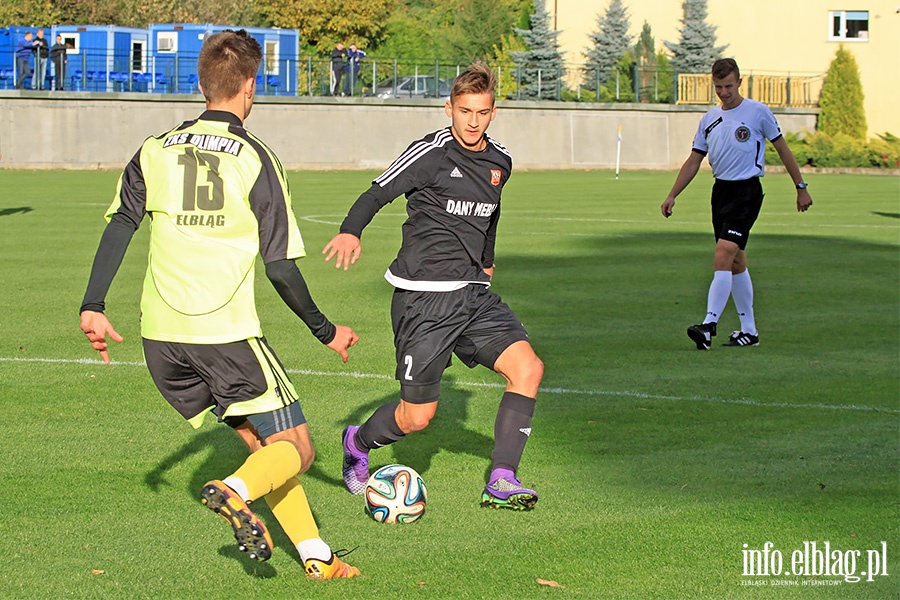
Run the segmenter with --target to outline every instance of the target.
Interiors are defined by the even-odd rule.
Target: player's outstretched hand
[[[101,357],[106,364],[110,364],[110,358],[108,352],[108,348],[107,335],[116,342],[123,342],[122,336],[117,333],[106,317],[104,313],[86,310],[81,313],[81,322],[80,327],[91,343],[93,348],[99,352]]]
[[[675,202],[674,198],[667,197],[665,201],[662,203],[661,208],[662,215],[667,218],[672,215],[673,209]]]
[[[348,363],[348,352],[349,348],[355,345],[359,341],[359,337],[351,328],[346,326],[336,325],[336,332],[333,340],[326,346],[340,354],[344,363]]]
[[[813,203],[813,201],[809,193],[806,189],[798,190],[797,203],[797,208],[798,212],[804,212],[808,210]]]
[[[333,238],[323,249],[322,254],[327,254],[324,261],[329,262],[331,258],[336,256],[335,268],[339,268],[343,267],[345,271],[360,258],[362,252],[360,239],[354,235],[347,233],[340,233]]]

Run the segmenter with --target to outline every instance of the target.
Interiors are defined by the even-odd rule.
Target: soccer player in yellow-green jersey
[[[199,81],[208,107],[200,116],[158,136],[148,138],[123,171],[114,200],[106,214],[108,224],[100,241],[81,311],[81,328],[105,362],[109,362],[107,335],[116,341],[123,341],[105,315],[105,297],[132,238],[146,214],[150,217],[150,250],[141,303],[141,332],[148,369],[163,397],[196,428],[209,411],[236,431],[252,451],[242,466],[228,477],[208,482],[201,491],[201,502],[229,521],[240,549],[263,561],[272,556],[272,537],[247,504],[263,496],[302,558],[307,576],[318,580],[358,576],[359,570],[343,562],[321,538],[298,475],[309,469],[315,454],[309,431],[296,392],[278,358],[264,339],[254,303],[255,256],[261,255],[266,274],[286,304],[302,319],[316,338],[347,360],[347,351],[359,338],[351,328],[332,324],[318,309],[294,260],[306,254],[292,210],[288,183],[282,166],[271,150],[242,126],[252,107],[262,51],[258,43],[244,31],[227,31],[208,37],[198,60]]]

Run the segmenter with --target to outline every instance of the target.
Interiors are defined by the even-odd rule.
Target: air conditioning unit
[[[158,36],[157,42],[158,50],[162,52],[170,52],[174,51],[175,45],[175,38],[168,36]]]

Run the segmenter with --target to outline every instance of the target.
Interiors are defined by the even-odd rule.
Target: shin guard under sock
[[[715,271],[714,276],[709,289],[708,296],[707,315],[702,323],[718,322],[730,296],[732,291],[732,273],[729,271]]]
[[[536,402],[534,398],[530,398],[513,392],[505,392],[501,400],[494,428],[495,446],[491,456],[493,468],[507,468],[515,472],[521,459],[527,441],[531,433],[531,426]]]
[[[281,487],[291,478],[295,477],[299,473],[301,466],[300,456],[296,448],[291,442],[282,440],[263,447],[249,456],[237,471],[223,481],[227,485],[229,479],[234,478],[241,480],[246,488],[248,497],[242,499],[248,502],[258,499]]]
[[[319,537],[319,533],[304,490],[296,476],[288,479],[282,486],[265,496],[265,500],[284,531],[295,546],[304,541]]]

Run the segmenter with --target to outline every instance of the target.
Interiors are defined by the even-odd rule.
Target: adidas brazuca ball
[[[368,479],[364,493],[367,513],[376,521],[384,523],[410,523],[420,518],[425,511],[427,491],[421,476],[413,469],[404,465],[392,464],[383,467],[374,472]]]

